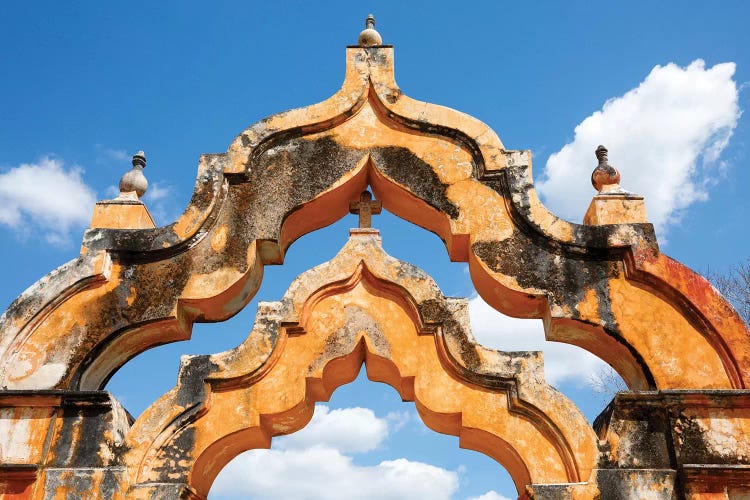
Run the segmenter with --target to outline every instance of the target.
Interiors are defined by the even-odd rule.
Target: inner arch
[[[492,490],[507,497],[516,497],[516,489],[509,474],[499,464],[484,453],[457,450],[458,440],[451,436],[429,431],[417,414],[415,405],[404,401],[389,385],[371,381],[362,369],[355,380],[336,389],[328,402],[316,404],[312,420],[300,430],[289,435],[274,438],[270,449],[256,449],[240,454],[223,468],[214,482],[208,495],[208,499],[241,498],[297,498],[388,497],[458,498],[475,497]],[[431,482],[426,491],[417,489],[423,484],[420,480]]]
[[[363,364],[366,369],[368,380],[385,383],[397,391],[403,401],[415,402],[414,376],[402,376],[395,364],[388,359],[373,353],[373,346],[361,336],[349,354],[330,360],[321,371],[321,377],[306,377],[306,396],[304,400],[287,411],[261,416],[259,427],[228,435],[209,446],[197,459],[192,470],[190,484],[198,492],[207,492],[218,474],[231,460],[241,453],[250,449],[271,448],[272,436],[297,432],[306,426],[312,417],[316,402],[329,401],[336,389],[355,380]],[[417,401],[415,406],[422,421],[427,427],[439,433],[459,436],[459,447],[480,452],[494,459],[511,475],[519,494],[532,482],[528,468],[519,454],[508,442],[491,433],[475,428],[462,428],[461,413],[435,411]]]
[[[586,421],[569,400],[544,383],[538,353],[504,353],[485,349],[473,342],[467,332],[466,301],[445,298],[430,277],[418,269],[386,255],[373,232],[355,233],[336,258],[301,275],[290,287],[282,302],[261,304],[253,331],[239,348],[215,355],[184,359],[178,386],[147,410],[134,424],[131,436],[153,435],[153,441],[139,440],[126,461],[137,467],[137,484],[158,484],[175,478],[161,476],[165,468],[159,464],[187,451],[192,458],[181,463],[189,487],[205,496],[217,474],[234,457],[247,449],[268,447],[273,436],[297,431],[309,421],[316,401],[327,401],[336,388],[353,380],[364,362],[370,379],[390,384],[406,400],[413,400],[424,422],[435,431],[459,436],[461,446],[483,452],[498,461],[511,473],[519,493],[531,483],[574,483],[587,480],[596,456],[596,437]]]

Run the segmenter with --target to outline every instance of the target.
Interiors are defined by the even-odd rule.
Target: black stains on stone
[[[734,436],[725,435],[721,437],[709,437],[707,429],[703,427],[694,419],[682,412],[676,412],[671,423],[675,446],[676,458],[680,464],[737,464],[750,465],[750,457],[737,452],[737,443]],[[717,439],[724,439],[724,442],[717,442]],[[717,444],[722,450],[716,450]],[[717,432],[716,436],[721,435]]]
[[[672,463],[670,459],[666,438],[669,426],[666,412],[658,408],[651,408],[635,407],[621,413],[618,417],[619,421],[628,425],[621,427],[625,430],[617,447],[628,450],[626,455],[620,456],[618,465],[622,467],[651,468],[669,468]]]
[[[118,286],[99,298],[94,305],[84,307],[81,312],[85,320],[87,334],[82,336],[83,343],[81,360],[72,378],[71,387],[78,388],[82,377],[87,369],[113,342],[117,342],[133,328],[172,317],[174,305],[191,276],[192,254],[180,254],[171,260],[160,263],[139,264],[124,263],[119,279]],[[120,366],[115,366],[100,383],[100,388],[104,386],[111,376]]]
[[[119,483],[118,479],[115,474],[108,470],[105,470],[99,485],[99,491],[103,499],[109,499],[114,498],[115,494],[119,491]]]
[[[293,138],[285,142],[274,142],[257,161],[250,170],[250,182],[242,193],[232,194],[229,202],[237,217],[247,218],[246,224],[248,233],[257,239],[278,239],[282,222],[287,215],[305,203],[310,201],[328,189],[343,176],[356,167],[365,152],[342,147],[330,135],[314,139]]]
[[[531,212],[531,193],[534,188],[529,165],[518,165],[507,167],[500,172],[494,172],[489,175],[480,176],[480,181],[504,197],[515,225],[530,237],[540,244],[545,244],[571,254],[579,253],[590,258],[621,260],[628,249],[621,247],[613,247],[610,242],[621,226],[627,226],[632,233],[632,243],[647,247],[652,254],[659,254],[659,249],[653,225],[648,223],[636,224],[591,226],[571,223],[572,233],[569,241],[558,241],[546,234],[533,218]]]
[[[426,323],[441,324],[444,336],[448,339],[455,342],[463,365],[470,371],[475,372],[479,370],[481,366],[481,360],[477,351],[477,346],[469,341],[469,337],[463,325],[457,321],[451,311],[447,308],[444,300],[429,299],[417,305],[422,320]]]
[[[56,300],[63,294],[72,290],[78,289],[101,277],[94,274],[91,256],[80,256],[50,272],[12,302],[0,319],[0,330],[6,334],[15,328],[10,325],[19,324],[24,324],[28,321],[44,307]]]
[[[597,475],[597,486],[599,490],[599,495],[596,499],[607,500],[634,500],[630,490],[621,476],[615,473],[608,473],[606,471]]]
[[[111,500],[119,490],[117,477],[118,471],[103,469],[86,469],[82,470],[68,469],[47,469],[45,473],[44,496],[45,500],[59,499],[61,491],[65,493],[65,500],[77,500],[83,498],[93,498],[92,494],[103,500]]]
[[[100,467],[106,465],[105,459],[99,455],[102,450],[101,445],[106,442],[105,436],[113,432],[113,415],[108,392],[93,392],[75,393],[63,399],[62,413],[60,417],[61,424],[50,446],[51,458],[49,465],[56,467]]]
[[[649,369],[642,357],[635,349],[623,340],[612,307],[610,280],[622,274],[622,263],[615,258],[605,259],[597,252],[586,254],[568,252],[564,247],[556,247],[537,242],[518,229],[514,229],[512,237],[502,241],[477,241],[472,246],[472,250],[492,271],[513,277],[521,287],[545,291],[551,302],[570,312],[571,319],[580,319],[577,308],[586,295],[593,291],[596,297],[599,318],[604,331],[628,349],[639,364],[650,386],[655,386],[655,382]]]
[[[76,442],[77,427],[81,425],[82,416],[73,408],[64,408],[62,416],[62,423],[56,436],[52,448],[54,458],[50,465],[61,466],[67,465],[72,461],[78,458]]]
[[[373,64],[379,66],[384,67],[388,66],[389,62],[387,55],[387,52],[378,48],[367,48],[363,50],[367,51],[367,59]]]
[[[555,304],[567,307],[577,318],[577,306],[584,298],[585,294],[592,290],[595,292],[599,305],[601,318],[605,327],[615,333],[618,329],[611,308],[609,280],[620,273],[620,264],[616,261],[599,260],[568,255],[563,252],[553,252],[531,240],[527,235],[515,229],[512,237],[502,241],[480,241],[473,244],[472,250],[491,270],[515,278],[521,287],[546,290]]]
[[[398,147],[383,147],[373,149],[371,156],[380,170],[399,184],[407,188],[418,197],[437,210],[447,214],[453,219],[457,218],[459,214],[458,207],[449,200],[446,193],[447,186],[440,182],[432,167],[406,148]]]
[[[256,316],[255,324],[253,329],[261,332],[268,340],[270,345],[275,348],[278,337],[279,331],[281,327],[281,323],[279,319],[275,317],[268,317],[268,315],[260,314]]]
[[[163,259],[184,251],[195,242],[190,238],[184,241],[175,231],[176,222],[169,225],[152,229],[108,229],[104,228],[88,229],[84,237],[84,244],[92,253],[99,250],[107,249],[117,256],[141,262]],[[215,200],[217,209],[222,203],[222,184],[224,180],[223,167],[225,154],[211,155],[217,158],[197,179],[189,205],[189,212],[197,214],[207,212]],[[217,213],[215,209],[207,216],[204,225],[210,226]]]
[[[594,498],[598,500],[629,500],[645,498],[656,500],[672,500],[685,498],[683,488],[675,488],[675,471],[668,469],[627,469],[623,470],[613,469],[602,469],[595,471],[595,481],[600,493]]]
[[[194,490],[186,484],[180,483],[162,483],[158,484],[151,483],[142,485],[134,485],[132,489],[137,493],[138,498],[148,498],[151,500],[170,500],[174,499],[185,500],[195,500],[203,498],[195,494]]]
[[[398,89],[388,89],[388,93],[385,95],[385,99],[386,99],[388,103],[392,104],[396,102],[401,96],[402,94],[400,90]]]
[[[541,484],[536,484],[530,487],[534,493],[531,498],[542,500],[569,500],[574,496],[570,486],[565,484],[553,484],[549,485]],[[597,497],[595,500],[599,500]]]
[[[193,464],[193,450],[195,443],[195,429],[190,423],[179,429],[177,436],[172,439],[160,449],[155,462],[161,464],[152,468],[158,475],[157,482],[168,483],[186,483]]]
[[[216,373],[219,367],[211,361],[209,355],[202,355],[189,357],[186,363],[181,366],[178,382],[177,404],[183,407],[186,407],[201,403],[205,400],[205,379],[209,377],[212,373]]]

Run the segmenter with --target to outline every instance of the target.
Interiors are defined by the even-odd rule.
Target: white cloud
[[[108,148],[103,150],[104,154],[112,159],[122,161],[128,159],[127,151],[119,149],[110,149]]]
[[[511,499],[498,493],[493,490],[491,490],[479,496],[473,497],[468,498],[467,500],[511,500]]]
[[[96,156],[96,164],[116,166],[120,164],[127,165],[126,160],[130,160],[127,152],[123,149],[108,148],[100,144],[95,144]]]
[[[418,497],[441,499],[449,499],[457,492],[459,485],[459,473],[431,465],[402,458],[382,461],[376,465],[366,466],[355,464],[349,454],[368,452],[380,446],[389,435],[389,424],[398,429],[412,418],[408,412],[391,412],[384,418],[377,417],[372,410],[358,407],[331,410],[325,405],[317,405],[313,418],[305,428],[292,435],[274,439],[272,450],[253,450],[239,455],[222,470],[211,489],[210,498],[305,499],[404,499]]]
[[[407,410],[403,411],[394,411],[390,412],[386,415],[386,419],[389,425],[389,430],[396,432],[402,429],[408,423],[413,420],[421,422],[419,418],[416,413]]]
[[[580,220],[595,192],[588,181],[596,163],[594,148],[603,143],[609,150],[610,163],[620,170],[622,188],[645,196],[648,217],[661,233],[668,225],[679,221],[683,211],[694,202],[706,200],[715,175],[725,166],[719,159],[731,136],[741,113],[738,104],[738,90],[734,79],[735,63],[723,63],[706,69],[704,61],[696,60],[684,69],[672,63],[662,66],[656,66],[639,86],[621,96],[608,100],[600,111],[596,111],[576,127],[574,140],[549,157],[541,179],[536,184],[544,201],[553,212],[572,220]]]
[[[150,184],[144,196],[144,200],[148,202],[156,202],[161,201],[171,196],[172,192],[171,186],[166,186],[159,182],[155,182]]]
[[[371,409],[358,407],[331,410],[325,405],[316,405],[312,420],[302,430],[290,435],[274,439],[274,448],[282,450],[298,450],[310,447],[314,445],[335,449],[344,453],[360,453],[372,450],[381,445],[388,435],[388,420],[377,417]]]
[[[477,341],[485,347],[506,351],[525,350],[539,350],[544,352],[544,366],[546,381],[552,385],[558,385],[563,382],[572,382],[580,386],[591,386],[599,383],[600,374],[611,372],[613,377],[618,378],[609,365],[584,349],[564,343],[545,341],[542,319],[521,319],[505,316],[491,307],[481,297],[477,296],[469,300],[469,309],[472,331]]]
[[[180,214],[180,209],[174,204],[173,188],[169,185],[156,181],[158,182],[151,182],[142,200],[146,205],[154,218],[157,225],[165,225],[177,219]]]
[[[23,164],[0,173],[0,222],[22,234],[28,234],[32,227],[47,231],[46,238],[50,243],[57,244],[66,242],[72,229],[85,227],[90,220],[96,199],[94,191],[83,181],[81,167],[65,168],[63,162],[55,158],[45,157],[35,163]]]
[[[224,497],[266,499],[323,499],[327,500],[350,499],[410,499],[414,498],[449,499],[458,489],[458,473],[424,463],[400,459],[385,461],[373,466],[360,466],[353,463],[352,459],[331,448],[313,447],[301,450],[254,450],[241,455],[227,465],[221,472],[210,492],[209,498],[220,498]]]

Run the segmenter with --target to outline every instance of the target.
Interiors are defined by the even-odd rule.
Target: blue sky
[[[223,152],[240,131],[269,114],[322,101],[338,88],[343,78],[345,45],[354,44],[368,12],[373,12],[385,43],[396,45],[396,80],[407,95],[464,111],[492,126],[508,149],[532,149],[536,184],[548,208],[567,218],[579,221],[593,192],[588,179],[595,162],[593,151],[599,142],[609,146],[611,162],[620,169],[624,188],[644,194],[664,252],[699,271],[723,271],[748,256],[748,118],[750,70],[750,6],[745,2],[612,2],[595,6],[588,2],[287,2],[184,2],[33,2],[4,5],[0,21],[0,229],[4,267],[0,303],[4,307],[37,279],[75,256],[95,200],[109,197],[136,150],[146,150],[150,188],[145,201],[161,225],[176,219],[190,198],[200,152]],[[361,379],[338,390],[304,434],[275,441],[273,453],[244,455],[224,470],[211,493],[217,498],[268,498],[268,490],[293,499],[344,476],[356,478],[361,498],[370,498],[366,482],[379,477],[381,495],[395,473],[392,497],[414,490],[435,498],[514,497],[515,491],[504,470],[478,453],[457,450],[457,439],[425,431],[411,404],[402,404],[393,390]],[[236,346],[249,332],[255,313],[255,301],[226,324],[196,325],[192,341],[154,349],[125,365],[108,386],[135,415],[174,384],[180,354],[216,352]],[[592,419],[604,405],[587,379],[602,366],[576,349],[543,344],[538,321],[515,323],[495,315],[478,299],[472,300],[472,321],[478,338],[494,348],[545,348],[548,377]],[[430,272],[447,295],[475,296],[463,264],[450,263],[439,238],[387,214],[376,218],[387,251]],[[277,300],[297,274],[334,256],[357,221],[351,215],[328,228],[303,237],[290,248],[285,265],[269,268],[257,299]],[[370,432],[343,441],[336,431],[343,423]],[[247,467],[260,467],[268,484],[259,484]]]

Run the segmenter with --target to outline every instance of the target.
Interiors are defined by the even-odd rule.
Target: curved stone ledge
[[[240,311],[258,289],[264,264],[283,262],[285,249],[300,236],[336,221],[346,213],[349,201],[369,185],[388,210],[441,236],[452,260],[469,262],[472,279],[479,294],[496,309],[516,317],[545,318],[548,339],[572,343],[593,352],[614,366],[633,389],[746,387],[749,377],[750,333],[729,305],[688,269],[677,270],[659,251],[651,224],[575,225],[552,215],[540,202],[533,187],[529,153],[506,150],[495,133],[483,123],[460,112],[407,98],[394,83],[392,47],[348,48],[346,77],[342,88],[324,103],[271,116],[238,135],[226,154],[202,155],[193,198],[179,221],[163,228],[136,230],[91,229],[85,235],[83,255],[105,251],[114,262],[108,285],[52,298],[33,291],[22,296],[7,314],[2,329],[3,366],[15,366],[19,359],[33,359],[26,376],[0,374],[0,386],[15,387],[98,389],[124,361],[157,344],[189,338],[193,321],[221,321]],[[53,366],[37,353],[56,349],[64,336],[69,352]],[[638,302],[642,319],[630,317],[621,304]],[[678,349],[689,344],[699,354],[687,360]],[[660,333],[655,342],[651,333],[656,324]],[[54,368],[55,377],[39,375]],[[678,366],[664,360],[684,359]]]
[[[245,343],[232,350],[209,356],[183,357],[177,386],[148,409],[133,425],[124,459],[136,483],[130,486],[134,495],[143,485],[172,482],[190,485],[200,495],[205,495],[216,473],[237,453],[255,447],[269,447],[271,436],[299,430],[310,419],[314,402],[327,400],[337,387],[353,379],[364,362],[370,379],[390,384],[405,400],[414,401],[425,423],[437,431],[461,436],[461,446],[481,451],[499,460],[512,474],[520,492],[530,483],[586,481],[596,459],[596,441],[587,422],[571,402],[544,382],[540,352],[504,352],[485,349],[474,342],[469,326],[466,299],[446,299],[430,277],[417,268],[385,255],[375,232],[355,232],[337,257],[297,277],[280,302],[260,304],[255,324]],[[244,402],[242,412],[219,410],[228,399]],[[278,375],[305,372],[305,377],[277,384]],[[536,443],[532,451],[519,447],[518,436]],[[456,385],[456,395],[443,385],[442,377]],[[369,311],[369,301],[380,301],[380,307]]]

